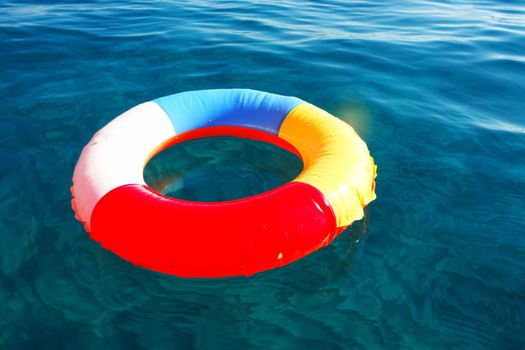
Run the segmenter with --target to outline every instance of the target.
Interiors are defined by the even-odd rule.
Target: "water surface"
[[[523,1],[470,0],[456,1],[247,1],[46,1],[0,0],[0,283],[0,348],[13,349],[65,348],[90,349],[521,349],[525,348],[525,5]],[[255,89],[300,97],[319,106],[353,125],[368,145],[379,167],[377,198],[369,207],[365,218],[340,235],[333,244],[289,266],[247,278],[216,280],[185,280],[135,267],[91,241],[70,210],[71,175],[81,150],[95,131],[126,109],[157,97],[187,90],[234,87]],[[299,165],[274,149],[229,140],[225,146],[235,152],[217,152],[218,143],[204,141],[172,151],[188,159],[178,169],[193,172],[194,178],[214,189],[213,199],[232,195],[234,190],[261,191],[293,175]],[[221,187],[220,174],[227,174],[235,153],[241,157],[235,171],[247,176]],[[177,190],[180,195],[197,196],[203,187],[186,182]]]

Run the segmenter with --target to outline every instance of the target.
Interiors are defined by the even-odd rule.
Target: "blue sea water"
[[[0,0],[0,349],[525,349],[525,2],[486,0],[432,1],[424,0],[390,1],[371,0],[169,1],[90,1]],[[368,145],[378,165],[377,199],[368,207],[365,219],[345,231],[328,247],[286,267],[244,278],[211,280],[183,279],[135,267],[90,240],[70,208],[71,175],[81,150],[94,132],[126,109],[153,98],[187,90],[237,87],[300,96],[352,124]],[[223,200],[263,192],[293,178],[302,168],[297,159],[271,146],[228,138],[192,141],[161,153],[144,171],[149,183],[168,194],[186,199]]]

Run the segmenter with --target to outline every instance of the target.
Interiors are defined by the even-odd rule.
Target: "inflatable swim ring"
[[[352,222],[362,218],[364,206],[374,199],[376,168],[366,145],[349,125],[319,108],[297,98],[244,89],[228,89],[185,92],[156,99],[139,105],[119,116],[97,132],[83,150],[74,171],[72,191],[72,205],[78,220],[84,224],[92,239],[132,263],[154,270],[183,277],[220,277],[248,275],[288,264],[328,244]],[[292,181],[270,191],[251,197],[225,202],[191,202],[164,196],[148,188],[143,178],[143,167],[156,153],[178,142],[209,136],[234,136],[269,142],[300,156],[304,164],[303,171]]]

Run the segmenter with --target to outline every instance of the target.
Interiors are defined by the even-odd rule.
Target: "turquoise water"
[[[524,349],[525,338],[525,2],[485,0],[459,1],[263,1],[12,1],[0,1],[0,349]],[[92,134],[115,116],[141,102],[180,91],[232,87],[250,88],[301,97],[327,110],[353,125],[366,141],[379,166],[376,200],[368,207],[366,218],[341,234],[333,244],[289,266],[247,278],[216,280],[185,280],[134,267],[91,241],[70,210],[71,173],[81,150]],[[153,186],[168,178],[167,193],[178,197],[218,200],[259,192],[280,185],[301,170],[296,158],[269,146],[234,139],[200,140],[168,150],[147,166],[146,175]]]

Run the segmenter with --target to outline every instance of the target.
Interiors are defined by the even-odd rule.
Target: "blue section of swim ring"
[[[213,90],[189,91],[155,99],[154,102],[160,105],[170,118],[177,134],[199,128],[211,126],[237,126],[253,128],[277,135],[282,122],[291,110],[298,105],[305,102],[295,97],[284,96],[248,89],[218,89]]]

